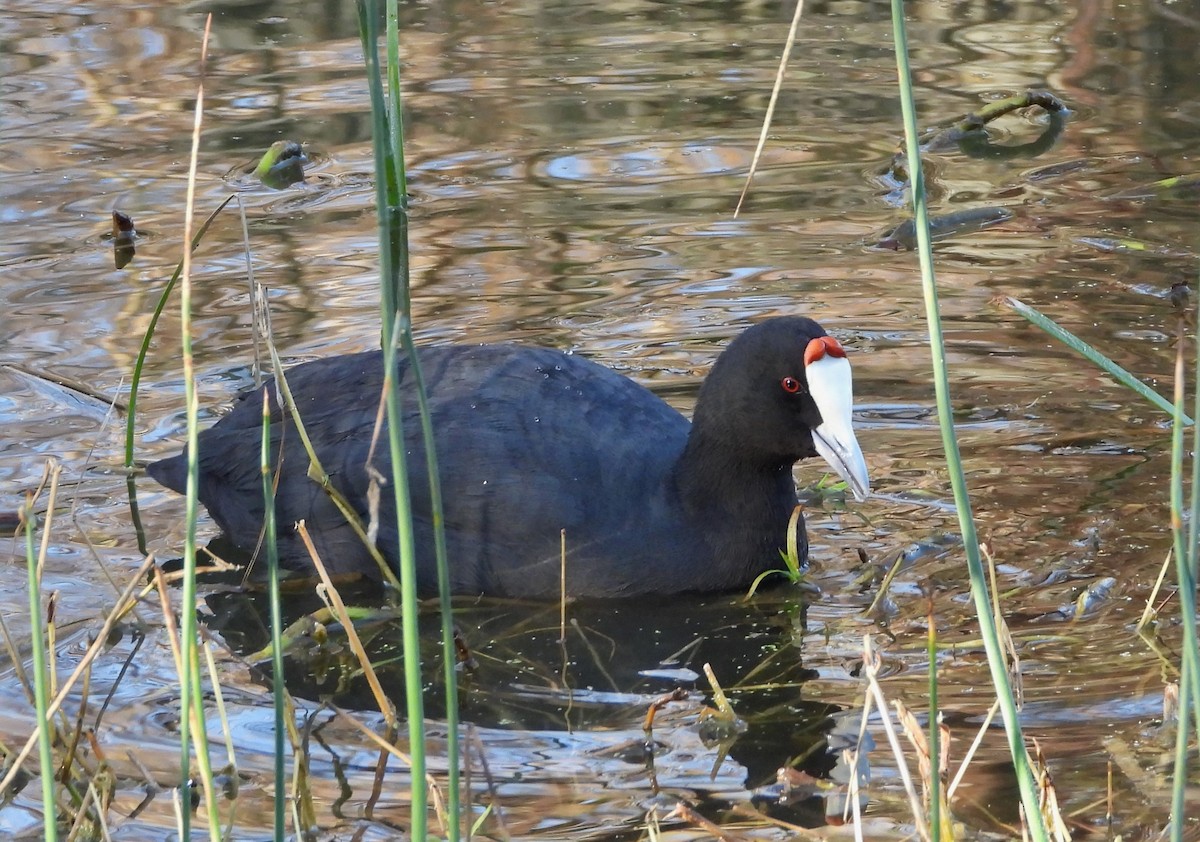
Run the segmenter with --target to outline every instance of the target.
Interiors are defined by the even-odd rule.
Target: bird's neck
[[[673,472],[676,491],[689,515],[703,522],[716,518],[728,525],[740,524],[751,534],[773,529],[781,523],[785,525],[797,501],[791,463],[775,458],[756,461],[736,445],[712,438],[701,428],[693,427],[686,446]]]

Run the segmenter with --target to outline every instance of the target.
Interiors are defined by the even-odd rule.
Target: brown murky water
[[[620,369],[687,409],[718,346],[752,320],[797,311],[817,317],[851,349],[861,440],[878,494],[861,506],[828,499],[809,510],[816,595],[805,608],[774,594],[745,609],[726,597],[667,612],[580,618],[594,638],[561,656],[534,632],[554,624],[528,606],[477,619],[474,645],[497,667],[465,690],[510,834],[527,838],[635,837],[648,809],[690,795],[705,814],[766,837],[780,832],[730,813],[753,805],[784,820],[817,826],[831,807],[816,795],[789,805],[772,804],[774,771],[821,741],[829,713],[861,705],[858,663],[864,633],[884,651],[889,694],[924,710],[927,592],[943,639],[941,694],[959,757],[990,702],[960,552],[942,537],[956,527],[941,463],[915,256],[872,247],[905,213],[882,174],[901,134],[886,6],[854,1],[809,4],[758,181],[740,218],[731,215],[754,146],[792,8],[774,3],[412,3],[403,12],[416,326],[421,342],[516,340],[573,349]],[[1160,721],[1165,671],[1133,629],[1167,551],[1168,429],[1164,418],[993,300],[1010,294],[1042,309],[1167,394],[1176,321],[1167,293],[1195,273],[1197,197],[1136,190],[1158,178],[1193,172],[1200,149],[1200,81],[1194,72],[1200,3],[1016,2],[991,4],[912,3],[910,32],[923,123],[933,126],[1016,90],[1051,88],[1073,109],[1060,140],[1035,159],[938,152],[927,163],[935,212],[1004,207],[1011,219],[937,244],[938,267],[959,429],[981,533],[994,549],[1025,679],[1024,725],[1046,753],[1066,810],[1082,828],[1104,830],[1106,777],[1112,762],[1116,827],[1137,837],[1166,816],[1163,759],[1174,736]],[[124,493],[119,432],[103,406],[40,376],[60,374],[114,395],[124,388],[153,304],[180,254],[186,167],[202,13],[215,13],[197,211],[205,215],[232,191],[245,203],[255,275],[270,286],[277,343],[290,360],[368,348],[377,340],[376,255],[367,97],[352,3],[38,4],[17,1],[0,21],[0,303],[0,509],[11,512],[52,455],[65,464],[66,492],[44,577],[58,596],[60,670],[74,666],[113,592],[101,567],[124,581],[140,563]],[[114,815],[128,815],[144,796],[129,751],[167,787],[177,774],[175,670],[150,606],[151,635],[119,682],[99,736],[110,760],[133,782],[120,788]],[[197,349],[202,401],[209,418],[248,380],[251,336],[241,225],[229,212],[197,253]],[[313,764],[328,829],[380,838],[407,824],[405,771],[396,764],[383,798],[368,806],[376,756],[360,736],[336,720],[323,728]],[[656,732],[658,797],[638,752],[643,705],[679,677],[638,676],[666,659],[673,670],[714,661],[752,727],[726,758],[699,738],[700,691],[669,709]],[[270,700],[233,657],[225,656],[236,760],[245,779],[236,807],[241,839],[269,834]],[[147,460],[175,450],[184,426],[176,320],[166,317],[144,386],[139,457]],[[958,812],[971,828],[998,830],[1015,815],[1000,732],[992,731],[964,786]],[[304,141],[316,159],[306,183],[278,193],[249,182],[237,171],[280,137]],[[933,545],[893,585],[885,628],[862,616],[875,586],[857,587],[860,548],[876,563],[915,545]],[[878,837],[906,832],[894,760],[875,752],[867,828]],[[139,497],[152,550],[167,557],[181,544],[181,501],[143,480]],[[28,635],[23,566],[16,546],[0,572],[0,609],[15,636]],[[32,715],[7,663],[0,733],[7,746],[24,740]],[[166,794],[117,828],[121,839],[171,835],[175,820]],[[107,236],[114,207],[135,218],[138,256],[117,272]],[[20,832],[40,822],[36,785],[0,808],[0,833]],[[995,144],[1029,144],[1046,128],[1036,110],[993,125]],[[1108,597],[1079,617],[1069,609],[1081,589],[1114,578]],[[117,681],[126,640],[97,666],[92,693]],[[566,702],[560,670],[565,657],[576,693]],[[618,627],[635,636],[596,654]],[[667,658],[699,638],[700,654]],[[802,467],[799,482],[815,485],[820,471]],[[1178,633],[1168,620],[1159,631],[1169,647]]]

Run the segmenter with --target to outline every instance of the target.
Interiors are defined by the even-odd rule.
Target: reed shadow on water
[[[776,782],[780,768],[789,768],[815,780],[829,778],[839,753],[830,748],[829,733],[840,707],[805,697],[804,683],[818,674],[804,665],[805,605],[797,591],[776,589],[748,603],[735,596],[583,601],[568,604],[563,639],[558,605],[525,601],[455,598],[460,717],[478,727],[528,733],[535,739],[556,732],[627,732],[630,739],[619,758],[629,763],[632,778],[642,766],[653,790],[655,769],[682,761],[716,769],[727,755],[744,769],[746,787],[778,818],[812,827],[826,823],[826,800],[808,792],[800,800],[780,798]],[[354,709],[374,709],[374,700],[339,629],[296,639],[287,651],[285,679],[292,696]],[[404,671],[397,610],[380,602],[378,586],[351,584],[339,588],[347,604],[378,607],[377,619],[355,623],[386,693],[396,699],[403,691]],[[213,592],[206,597],[207,624],[241,655],[257,658],[268,644],[265,595],[239,589]],[[668,745],[642,733],[643,722],[653,702],[681,689],[669,726],[695,728],[710,755],[676,759]],[[739,718],[732,726],[709,714],[713,702],[703,666],[710,664]],[[433,605],[421,612],[423,660],[433,661],[440,651],[439,619]],[[323,606],[311,590],[287,599],[287,625]],[[439,710],[445,702],[441,674],[426,670],[426,709]],[[713,809],[728,809],[728,799],[714,794]]]

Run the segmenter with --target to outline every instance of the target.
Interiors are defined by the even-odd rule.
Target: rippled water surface
[[[808,4],[758,175],[741,216],[732,215],[754,148],[793,9],[777,3],[449,3],[407,3],[402,12],[416,332],[423,343],[512,340],[569,349],[609,364],[689,411],[701,376],[723,343],[749,323],[783,312],[813,315],[845,344],[854,365],[858,428],[877,494],[863,504],[816,496],[809,506],[813,594],[770,594],[746,607],[731,597],[577,614],[577,632],[559,647],[557,613],[537,606],[463,606],[462,625],[481,667],[463,688],[467,716],[476,723],[473,790],[496,803],[512,837],[636,838],[651,806],[664,816],[680,797],[747,836],[783,833],[749,811],[815,828],[841,809],[824,787],[783,800],[773,781],[781,765],[829,777],[862,698],[862,635],[882,651],[888,694],[926,711],[926,618],[931,607],[942,640],[940,697],[960,759],[991,702],[974,619],[935,419],[922,296],[914,253],[875,245],[904,216],[903,197],[884,175],[902,134],[886,5],[856,1]],[[1015,315],[1001,300],[1014,295],[1049,314],[1168,395],[1177,325],[1170,287],[1195,276],[1198,194],[1148,189],[1156,179],[1195,172],[1200,148],[1200,79],[1195,72],[1200,3],[1017,2],[910,4],[916,95],[923,125],[935,126],[1027,87],[1053,90],[1072,110],[1061,137],[1037,157],[931,152],[926,167],[934,213],[1003,208],[1008,218],[983,230],[951,232],[935,249],[956,415],[980,532],[993,552],[1024,679],[1024,726],[1044,751],[1066,812],[1079,829],[1104,830],[1110,763],[1115,827],[1135,836],[1157,828],[1168,807],[1160,776],[1174,736],[1160,721],[1167,669],[1134,630],[1170,545],[1167,488],[1169,445],[1166,418]],[[111,396],[123,393],[156,300],[181,253],[187,162],[204,12],[215,15],[196,203],[203,216],[233,191],[245,208],[253,273],[269,287],[275,340],[289,361],[370,348],[377,342],[377,269],[368,101],[353,3],[36,4],[14,0],[0,22],[0,517],[11,515],[53,456],[66,468],[44,578],[56,597],[58,671],[72,669],[122,583],[141,565],[125,492],[119,417],[59,377]],[[178,783],[177,680],[154,602],[143,607],[148,637],[122,674],[133,641],[118,641],[92,673],[92,705],[116,685],[97,740],[123,779],[114,806],[115,835],[133,840],[171,835],[175,819],[165,792],[137,812],[147,772],[164,788]],[[313,771],[324,831],[375,839],[407,826],[407,771],[393,760],[382,796],[371,798],[378,750],[315,702],[337,682],[320,663],[299,660],[314,721]],[[220,216],[196,255],[196,354],[205,424],[250,380],[251,334],[242,225],[232,208]],[[219,654],[242,787],[235,802],[240,839],[270,835],[270,698],[234,654]],[[137,458],[147,462],[179,447],[184,419],[177,315],[167,308],[142,387]],[[1017,814],[1001,731],[991,729],[959,795],[958,814],[970,828],[1005,832]],[[750,727],[727,751],[702,738],[706,680],[687,677],[710,661]],[[244,168],[281,137],[304,142],[314,160],[305,183],[273,192],[244,175]],[[870,833],[903,836],[909,820],[892,758],[875,751],[867,812]],[[169,558],[182,543],[182,501],[141,478],[138,497],[151,551]],[[0,604],[11,634],[29,639],[22,547],[6,540]],[[33,716],[7,662],[0,740],[23,743]],[[1031,145],[1048,127],[1036,108],[992,123],[993,145]],[[645,705],[679,682],[695,690],[660,715],[653,770],[642,749]],[[36,784],[0,808],[0,833],[36,827],[41,807]],[[132,215],[140,236],[132,263],[113,269],[111,210]],[[864,572],[911,553],[876,617],[864,616],[880,585]],[[1178,636],[1170,600],[1158,635],[1169,652]],[[1080,591],[1112,579],[1104,597],[1077,612]],[[251,634],[228,625],[221,638],[250,647]],[[379,625],[373,645],[386,654],[395,632]],[[821,468],[800,466],[801,487],[817,485]],[[691,824],[664,824],[680,838],[698,835]]]

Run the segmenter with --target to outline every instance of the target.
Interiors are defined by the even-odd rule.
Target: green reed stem
[[[34,532],[36,517],[32,499],[27,499],[21,513],[25,528],[29,607],[32,644],[32,661],[35,705],[37,721],[41,725],[38,735],[38,743],[43,805],[43,826],[45,842],[56,842],[58,813],[55,789],[55,768],[52,750],[53,738],[52,724],[48,717],[49,693],[46,653],[44,647],[46,639],[43,627],[40,580]]]
[[[1190,517],[1187,543],[1188,559],[1188,569],[1194,586],[1200,574],[1200,425],[1193,424],[1192,429],[1191,451],[1192,458]],[[1193,380],[1195,384],[1193,399],[1193,418],[1200,418],[1200,337],[1193,336],[1194,353]],[[1200,294],[1196,294],[1196,323],[1200,325]],[[1193,702],[1200,704],[1200,697]]]
[[[401,585],[402,637],[411,773],[412,825],[410,833],[413,839],[424,839],[427,820],[427,799],[424,727],[423,688],[418,620],[417,576],[415,539],[409,502],[410,498],[399,399],[395,378],[397,368],[396,347],[394,342],[385,349],[385,400],[388,419],[389,448],[393,467],[393,486],[397,518]]]
[[[1191,444],[1191,494],[1187,541],[1185,549],[1184,563],[1179,567],[1180,589],[1186,589],[1189,596],[1187,611],[1192,612],[1185,619],[1185,626],[1192,631],[1191,640],[1185,635],[1185,647],[1182,667],[1181,688],[1191,680],[1192,691],[1187,698],[1181,695],[1180,720],[1186,719],[1190,708],[1195,720],[1196,733],[1200,736],[1200,684],[1193,683],[1200,672],[1200,654],[1197,650],[1195,635],[1196,625],[1196,589],[1200,576],[1200,425],[1193,425]],[[1193,336],[1194,353],[1193,372],[1193,417],[1200,418],[1200,337]],[[1196,295],[1196,323],[1200,325],[1200,295]],[[1182,828],[1183,815],[1176,812],[1178,822]]]
[[[363,544],[379,567],[381,577],[391,586],[398,588],[399,583],[391,566],[375,544],[371,543],[359,515],[346,498],[334,485],[318,456],[290,389],[281,359],[274,343],[269,341],[267,347],[275,379],[276,394],[281,400],[282,410],[293,423],[296,434],[309,461],[307,475],[318,484]]]
[[[396,0],[387,0],[388,148],[390,155],[388,179],[389,202],[397,223],[389,227],[400,256],[395,266],[396,289],[393,296],[401,322],[400,342],[409,362],[409,372],[413,380],[425,450],[435,548],[441,619],[446,703],[448,771],[447,780],[447,810],[450,817],[448,836],[451,841],[459,839],[460,788],[457,680],[453,634],[453,620],[444,527],[444,512],[433,425],[426,386],[411,329],[406,163],[404,153],[399,51],[398,6]]]
[[[1184,492],[1183,483],[1184,461],[1183,408],[1185,388],[1184,348],[1186,329],[1181,317],[1178,331],[1174,389],[1174,412],[1171,442],[1170,514],[1183,631],[1171,815],[1169,829],[1170,839],[1180,842],[1184,837],[1186,810],[1186,785],[1189,761],[1189,731],[1192,726],[1191,717],[1197,717],[1196,730],[1200,735],[1200,671],[1200,648],[1197,638],[1196,572],[1196,522],[1184,527]],[[1197,454],[1193,448],[1191,513],[1194,519],[1197,503]],[[1200,382],[1200,347],[1198,347],[1194,375]],[[1192,441],[1195,448],[1197,434],[1194,429]]]
[[[425,444],[427,475],[429,486],[435,541],[441,627],[446,723],[447,783],[446,808],[449,816],[448,839],[452,842],[457,842],[460,834],[459,819],[461,806],[459,757],[460,753],[456,660],[457,654],[454,641],[453,612],[448,566],[448,556],[445,535],[444,511],[432,420],[422,371],[418,363],[411,330],[404,330],[402,337],[409,360],[419,405],[422,434]]]
[[[399,60],[398,11],[396,0],[388,0],[386,8],[387,58],[387,96],[381,86],[382,72],[378,62],[376,17],[378,13],[377,0],[368,0],[370,48],[364,43],[370,77],[373,129],[375,148],[377,214],[380,233],[381,271],[382,346],[391,344],[396,318],[409,316],[409,292],[407,186],[403,148],[403,132]]]
[[[1187,796],[1188,784],[1187,775],[1189,747],[1189,719],[1187,713],[1188,708],[1196,704],[1191,692],[1192,676],[1191,661],[1185,658],[1182,663],[1178,697],[1179,705],[1177,720],[1176,739],[1173,766],[1171,810],[1168,829],[1170,842],[1184,842],[1187,815]]]
[[[939,424],[964,545],[972,593],[992,679],[1000,704],[1029,832],[1035,842],[1047,842],[1048,837],[1039,802],[1037,786],[1029,761],[1014,698],[1007,673],[1004,653],[993,616],[968,493],[954,426],[930,234],[909,60],[903,0],[891,0],[891,6],[898,75],[898,84],[904,120],[906,149],[932,362]]]
[[[268,591],[272,654],[272,688],[274,704],[274,785],[273,818],[275,839],[285,839],[286,804],[285,737],[287,730],[285,696],[282,629],[283,621],[280,592],[280,577],[278,557],[274,483],[270,454],[270,432],[271,416],[269,391],[264,388],[262,419],[260,459],[264,500],[264,540],[268,571]]]
[[[187,184],[184,221],[184,250],[180,274],[180,323],[186,414],[186,448],[188,468],[185,501],[185,533],[180,625],[180,748],[182,809],[181,814],[181,831],[184,838],[190,838],[191,816],[191,754],[194,725],[197,752],[205,756],[201,760],[201,774],[207,774],[205,794],[209,804],[209,832],[213,842],[219,842],[221,835],[219,820],[215,822],[216,802],[207,755],[206,721],[203,713],[199,679],[198,635],[196,609],[196,565],[198,502],[198,402],[191,337],[192,323],[192,286],[191,261],[194,224],[196,180],[204,100],[204,85],[211,20],[211,13],[207,18],[202,43]]]
[[[432,418],[428,402],[428,393],[411,331],[411,319],[405,318],[401,335],[401,344],[409,361],[418,404],[422,436],[425,443],[427,481],[429,485],[439,592],[447,732],[447,812],[450,817],[448,837],[453,842],[459,838],[460,793],[459,742],[456,654],[454,643],[453,619],[444,524],[444,510]],[[399,52],[398,7],[396,0],[387,0],[387,17],[388,138],[394,175],[388,178],[389,190],[396,190],[389,203],[401,222],[399,236],[402,258],[397,267],[399,284],[395,297],[401,314],[410,315],[410,281],[408,257],[408,232],[406,160],[404,154]]]
[[[388,0],[386,9],[387,65],[387,112],[389,129],[388,136],[390,153],[393,164],[392,170],[389,174],[389,194],[399,201],[399,206],[407,207],[407,188],[406,165],[403,140],[403,125],[400,68],[398,19],[398,0]],[[407,298],[408,287],[407,260],[402,267],[404,282],[401,288]],[[400,309],[406,312],[408,308],[406,299]],[[407,254],[407,241],[404,240],[405,254]]]
[[[385,397],[399,548],[406,701],[412,770],[412,838],[424,839],[427,820],[426,767],[424,745],[424,713],[417,598],[417,564],[398,385],[397,349],[403,345],[416,389],[433,498],[435,531],[441,533],[442,516],[432,429],[421,372],[412,337],[409,288],[407,195],[403,142],[399,56],[398,10],[396,0],[387,0],[387,96],[385,101],[378,59],[376,18],[378,10],[376,0],[365,0],[358,5],[372,106],[377,212],[379,218],[382,291],[382,342],[385,353]],[[452,737],[449,806],[451,817],[449,833],[456,840],[458,832],[457,748]],[[439,535],[439,581],[445,574],[444,538]],[[450,719],[450,734],[456,734],[456,720]]]
[[[1200,425],[1193,425],[1191,443],[1191,495],[1187,535],[1184,552],[1177,562],[1180,590],[1187,593],[1183,603],[1185,632],[1183,659],[1184,673],[1181,686],[1187,678],[1191,680],[1191,706],[1180,704],[1180,719],[1185,719],[1190,711],[1195,719],[1196,734],[1200,736],[1200,643],[1197,639],[1197,589],[1200,567]],[[1193,370],[1193,417],[1200,417],[1200,337],[1193,336],[1194,353]],[[1182,349],[1186,333],[1185,321],[1181,319],[1179,344]],[[1178,403],[1182,406],[1184,389],[1182,383],[1177,392]],[[1200,317],[1200,295],[1196,295],[1196,315]],[[1182,481],[1179,499],[1182,505]]]
[[[158,321],[183,271],[184,260],[181,258],[161,294],[142,339],[131,378],[125,436],[125,468],[132,467],[134,459],[138,391],[145,363]],[[190,251],[194,251],[202,241],[212,223],[222,210],[234,199],[236,195],[230,195],[210,214],[192,238]]]
[[[1138,394],[1167,414],[1174,415],[1175,407],[1173,403],[1160,395],[1127,370],[1120,366],[1098,350],[1070,332],[1034,308],[1012,297],[1008,297],[1004,300],[1013,309],[1032,323],[1109,374],[1120,383]],[[1184,425],[1192,425],[1194,420],[1181,413],[1180,417]]]
[[[217,799],[217,793],[208,745],[206,718],[204,708],[204,694],[199,690],[202,686],[199,643],[192,647],[193,659],[187,668],[194,691],[191,698],[193,715],[196,719],[192,733],[195,746],[199,779],[203,790],[209,832],[212,842],[222,842],[224,836],[221,825]],[[194,607],[191,613],[195,613]]]

